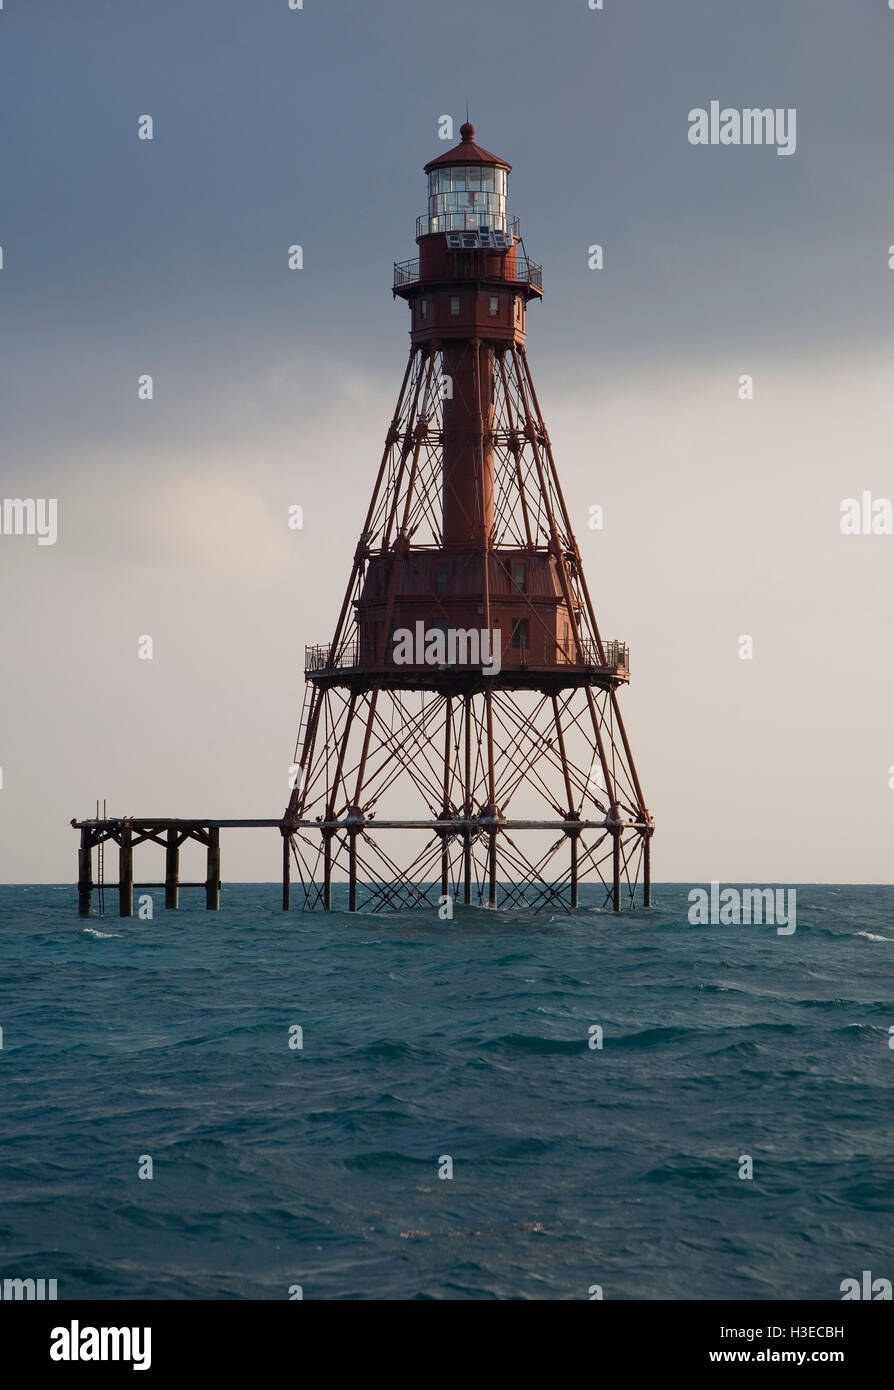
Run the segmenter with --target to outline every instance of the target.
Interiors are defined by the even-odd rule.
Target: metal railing
[[[516,272],[514,281],[528,283],[542,290],[542,266],[528,258],[522,257],[516,257]]]
[[[394,287],[398,288],[404,285],[415,283],[419,280],[419,259],[418,258],[399,263],[394,263]]]
[[[537,668],[567,665],[576,669],[629,670],[629,649],[626,643],[612,640],[603,643],[604,661],[600,657],[596,641],[584,638],[581,643],[583,660],[578,662],[574,643],[569,639],[567,645],[554,642],[545,637],[538,643],[527,642],[518,647],[510,645],[504,649],[502,661],[504,666],[525,665]]]
[[[604,671],[629,671],[629,649],[627,643],[616,640],[603,642],[605,661],[601,661],[595,640],[585,639],[582,643],[583,663],[577,662],[573,644],[569,644],[567,653],[545,637],[541,642],[515,647],[508,644],[504,647],[501,662],[503,668],[523,665],[548,668],[565,665],[577,669],[583,668]],[[330,663],[331,645],[314,645],[305,647],[305,672],[309,674],[322,672],[329,669],[338,671],[356,669],[362,665],[374,669],[378,669],[374,660],[367,660],[361,663],[359,643],[354,639],[342,643]],[[559,660],[560,650],[564,659]]]
[[[613,668],[620,668],[629,671],[629,648],[627,643],[616,640],[610,640],[603,645],[606,659],[606,665]]]
[[[505,231],[514,236],[520,236],[520,220],[517,216],[510,219],[495,213],[482,212],[471,215],[467,207],[465,210],[421,215],[416,220],[416,238],[433,232],[462,231],[477,231],[481,229],[500,231]]]
[[[325,645],[314,645],[305,647],[305,672],[310,673],[319,672],[330,668],[330,654],[332,650],[331,644]],[[358,642],[354,640],[342,644],[331,664],[331,669],[341,670],[355,668],[359,663],[359,651]]]
[[[627,643],[616,640],[608,640],[603,643],[603,650],[605,657],[604,664],[600,659],[596,643],[591,640],[583,640],[582,645],[585,665],[610,669],[629,669],[629,649]]]
[[[504,276],[508,283],[528,283],[542,290],[542,266],[528,258],[517,256],[515,260],[515,274]],[[420,263],[418,257],[401,263],[394,263],[394,276],[393,285],[395,289],[419,282],[420,276]],[[471,260],[472,256],[480,253],[465,253],[461,252],[453,253],[458,257],[468,256],[468,278],[493,278],[480,275],[480,266]],[[464,266],[464,261],[459,259],[454,263],[458,266]]]

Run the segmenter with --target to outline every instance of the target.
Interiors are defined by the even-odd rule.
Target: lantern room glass
[[[429,173],[428,228],[431,233],[448,231],[487,229],[507,231],[507,194],[508,172],[504,169],[483,165],[468,165],[435,169]]]

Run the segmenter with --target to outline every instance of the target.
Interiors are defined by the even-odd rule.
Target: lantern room
[[[428,177],[428,212],[417,221],[417,236],[448,232],[484,232],[511,233],[507,209],[508,174],[512,166],[474,143],[474,126],[467,122],[461,128],[461,143],[425,166]]]

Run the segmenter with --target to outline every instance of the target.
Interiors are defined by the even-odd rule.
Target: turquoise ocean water
[[[156,891],[154,920],[78,919],[72,886],[0,886],[0,1275],[57,1278],[59,1298],[284,1298],[299,1284],[305,1298],[586,1299],[596,1283],[606,1299],[838,1299],[844,1277],[894,1277],[892,1141],[894,889],[798,885],[797,932],[784,937],[768,926],[690,926],[686,886],[657,885],[652,912],[618,916],[586,906],[572,916],[507,914],[459,907],[452,923],[428,915],[281,914],[276,885],[225,885],[221,913],[206,913],[199,893],[184,889],[182,911],[166,914]],[[741,1156],[752,1157],[754,1178],[739,1178]],[[603,1029],[603,1048],[589,1046],[592,1024]],[[303,1048],[289,1047],[292,1026],[303,1029]]]

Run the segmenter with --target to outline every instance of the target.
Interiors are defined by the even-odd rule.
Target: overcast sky
[[[894,536],[842,536],[841,500],[894,495],[892,356],[894,205],[894,12],[881,0],[605,0],[602,12],[579,0],[307,0],[299,11],[278,0],[6,0],[0,15],[0,497],[58,498],[61,531],[55,546],[0,533],[0,880],[61,882],[75,878],[77,837],[67,824],[106,796],[112,814],[276,816],[282,812],[302,693],[304,644],[329,640],[406,360],[407,309],[390,294],[391,263],[414,254],[415,217],[425,209],[424,163],[443,151],[438,117],[463,121],[467,98],[479,142],[513,164],[509,192],[530,256],[543,263],[544,301],[530,310],[528,350],[604,635],[630,642],[632,680],[622,704],[656,829],[656,880],[884,882],[890,877],[894,750]],[[797,149],[692,146],[688,112],[720,106],[796,109]],[[274,879],[279,871],[280,838],[273,832],[223,834],[223,879]],[[287,529],[289,505],[304,507],[304,531]],[[604,270],[588,269],[588,247],[604,245]],[[591,504],[604,507],[604,530],[587,529]],[[154,377],[154,400],[137,400],[143,373]],[[291,243],[305,250],[300,273],[286,265]],[[149,114],[155,139],[137,140],[139,117]],[[153,660],[137,657],[142,634],[154,637]],[[741,375],[753,376],[754,400],[739,399]],[[753,660],[737,656],[744,634],[753,637]]]

